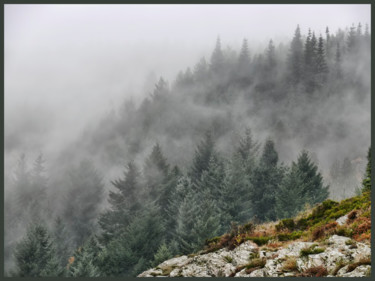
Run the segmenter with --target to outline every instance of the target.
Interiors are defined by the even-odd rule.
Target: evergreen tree
[[[160,215],[160,211],[158,205],[150,203],[143,211],[137,215],[131,223],[122,231],[120,235],[114,238],[108,245],[103,253],[103,257],[101,260],[101,271],[107,276],[135,276],[149,267],[151,262],[153,259],[155,254],[159,248],[165,232],[165,228],[162,217]]]
[[[210,132],[206,132],[205,137],[196,148],[192,166],[190,170],[189,175],[193,183],[200,179],[203,172],[203,171],[207,170],[209,162],[211,156],[216,154],[214,147],[214,141],[212,136]]]
[[[219,37],[217,39],[215,48],[212,54],[210,64],[210,68],[211,72],[218,75],[219,74],[223,72],[224,62],[224,56],[221,47],[221,41]]]
[[[101,210],[100,208],[103,200],[104,190],[102,179],[92,164],[88,161],[82,161],[79,166],[69,172],[68,177],[68,192],[63,215],[63,219],[68,223],[69,232],[73,235],[75,244],[76,247],[83,244],[83,242],[97,229],[97,219]]]
[[[288,58],[289,80],[290,80],[292,85],[297,85],[302,80],[303,62],[303,45],[301,37],[300,28],[298,24],[291,44],[290,51]]]
[[[367,159],[368,161],[366,169],[365,179],[364,177],[362,184],[363,186],[363,191],[371,191],[371,146],[368,151]]]
[[[277,63],[276,60],[275,47],[272,40],[270,40],[266,52],[267,61],[267,65],[266,69],[270,71],[274,70],[274,67],[275,69]]]
[[[141,194],[140,191],[140,173],[134,162],[129,161],[123,174],[123,178],[111,182],[116,189],[116,191],[110,191],[108,200],[111,206],[111,208],[100,215],[99,223],[103,231],[104,244],[106,243],[115,236],[118,231],[129,224],[132,220],[137,211],[139,211],[141,207],[139,200]]]
[[[41,225],[35,225],[28,228],[25,238],[17,244],[15,252],[16,266],[16,276],[23,277],[45,277],[60,276],[63,274],[63,270],[60,266],[57,257],[54,243],[45,227]]]
[[[328,68],[324,49],[323,40],[322,36],[319,37],[317,52],[316,59],[316,65],[317,69],[316,70],[317,78],[317,82],[319,86],[321,86],[326,82],[327,78]]]
[[[185,198],[192,188],[191,180],[187,176],[183,176],[178,180],[177,184],[170,197],[166,206],[166,213],[167,217],[166,222],[167,238],[177,237],[176,233],[177,223],[177,215],[182,204]]]
[[[307,201],[304,194],[303,195],[304,185],[303,178],[300,173],[296,164],[293,162],[291,167],[284,177],[276,194],[276,204],[275,209],[278,219],[289,218],[294,217],[297,213],[303,209],[304,205]]]
[[[335,62],[335,68],[336,78],[340,79],[341,77],[342,79],[342,73],[341,60],[342,62],[340,47],[339,43],[337,43],[336,51]]]
[[[250,78],[250,53],[249,51],[247,39],[244,39],[242,45],[238,59],[237,70],[237,75],[239,79],[239,83],[240,83],[244,86],[245,86],[249,85],[251,81]]]
[[[95,237],[91,236],[84,244],[84,245],[78,248],[71,259],[71,263],[69,263],[67,271],[67,277],[98,277],[102,275],[98,266],[100,263],[99,256],[101,249]]]
[[[66,226],[61,217],[57,217],[57,218],[54,223],[53,236],[54,241],[56,246],[56,253],[59,260],[61,266],[64,267],[68,264],[68,261],[73,248],[72,245],[71,236],[67,230]]]
[[[311,160],[308,152],[304,150],[298,158],[297,163],[297,167],[301,177],[302,181],[304,184],[303,193],[307,199],[307,204],[314,205],[323,201],[329,196],[328,187],[323,185],[323,180],[322,175],[318,172],[318,168]]]
[[[158,250],[154,256],[154,259],[152,263],[152,266],[156,267],[157,266],[164,261],[169,259],[172,258],[172,255],[166,243],[164,241],[160,246]]]
[[[159,200],[162,190],[162,185],[166,183],[167,178],[169,170],[169,166],[166,159],[163,154],[160,146],[157,142],[153,148],[151,153],[147,159],[146,159],[144,168],[143,173],[145,179],[146,189],[148,194],[146,195],[152,200]]]
[[[354,23],[350,28],[347,39],[347,48],[349,53],[353,54],[355,52],[357,45],[357,36],[356,29],[354,25]]]
[[[270,139],[266,141],[260,161],[254,171],[251,181],[253,185],[251,189],[251,200],[253,211],[255,216],[262,221],[269,220],[276,220],[275,205],[275,195],[278,191],[280,183],[283,177],[283,169],[277,166],[278,159],[278,155],[274,147],[274,142]]]

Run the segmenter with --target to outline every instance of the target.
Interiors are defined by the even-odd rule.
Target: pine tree
[[[289,218],[293,217],[301,210],[302,210],[306,201],[305,195],[303,193],[304,187],[304,183],[297,165],[293,161],[291,169],[287,172],[282,181],[279,189],[276,195],[276,204],[275,208],[278,219]]]
[[[249,85],[251,81],[250,76],[250,53],[249,51],[247,39],[244,39],[242,45],[238,59],[237,68],[237,75],[240,83],[244,86],[245,86]]]
[[[135,276],[149,267],[152,260],[160,245],[164,238],[165,228],[162,217],[160,215],[160,211],[158,206],[151,203],[140,213],[133,220],[120,235],[114,238],[108,245],[103,253],[103,256],[101,260],[101,271],[107,276]]]
[[[297,163],[297,167],[301,177],[302,181],[304,184],[303,192],[307,199],[307,204],[314,205],[323,201],[329,196],[328,187],[323,185],[323,180],[322,175],[318,172],[318,168],[311,160],[308,152],[304,150],[298,158]]]
[[[63,270],[60,266],[56,254],[55,245],[46,228],[41,225],[35,225],[28,228],[25,238],[17,244],[14,256],[16,260],[16,275],[20,277],[45,277],[60,276],[63,274]]]
[[[172,255],[166,243],[164,241],[160,246],[158,250],[154,256],[154,259],[152,263],[152,266],[156,267],[157,266],[164,261],[169,259],[172,258]]]
[[[146,159],[144,168],[143,173],[145,179],[146,189],[148,194],[146,195],[152,200],[158,200],[161,194],[162,190],[162,185],[166,183],[167,178],[169,170],[169,166],[166,159],[163,154],[160,146],[157,142],[153,148],[151,153],[147,159]]]
[[[276,60],[275,47],[272,40],[270,40],[268,46],[267,50],[266,51],[267,63],[267,67],[265,68],[269,71],[273,71],[276,66]]]
[[[211,133],[210,132],[206,132],[205,137],[198,145],[195,151],[195,155],[194,155],[192,167],[190,168],[189,175],[193,183],[194,183],[200,179],[203,172],[203,171],[207,170],[209,162],[211,156],[216,154],[214,146],[214,141]]]
[[[141,208],[141,203],[139,202],[140,194],[140,173],[134,162],[130,161],[127,165],[122,178],[111,182],[116,189],[116,191],[110,191],[108,201],[112,207],[100,215],[99,220],[99,224],[103,231],[103,239],[105,244],[117,234],[122,228],[127,226],[132,220],[135,215]]]
[[[317,52],[316,57],[316,65],[317,69],[316,70],[317,78],[317,82],[319,86],[321,86],[326,82],[327,78],[328,68],[324,49],[323,40],[322,36],[319,37]]]
[[[363,186],[363,191],[371,191],[371,146],[368,151],[367,159],[368,161],[366,169],[365,179],[364,177],[362,184]]]
[[[68,190],[67,197],[63,214],[63,218],[68,224],[69,232],[73,235],[75,244],[74,246],[82,245],[85,240],[97,229],[97,219],[101,210],[101,204],[104,198],[104,186],[101,178],[93,165],[88,161],[82,161],[76,169],[71,169],[68,175]]]
[[[66,226],[61,217],[57,217],[54,223],[53,233],[53,237],[56,247],[56,253],[59,259],[60,264],[63,268],[64,267],[68,264],[68,260],[72,251],[73,247],[72,246],[71,236],[67,230]]]
[[[354,23],[350,28],[347,39],[347,48],[349,53],[353,54],[355,52],[357,45],[357,36],[356,29],[354,25]]]
[[[221,47],[221,41],[219,37],[217,39],[215,48],[212,54],[210,64],[210,68],[211,72],[218,75],[219,74],[223,72],[224,62],[224,56]]]
[[[292,85],[296,85],[302,81],[303,65],[303,45],[301,37],[300,28],[298,24],[291,44],[290,51],[288,58],[289,79]]]
[[[67,277],[100,277],[101,273],[99,267],[98,268],[99,262],[99,256],[101,249],[95,237],[91,236],[84,244],[84,245],[78,248],[71,259],[71,263],[69,263],[67,271]]]
[[[274,142],[268,138],[264,147],[260,161],[255,169],[251,180],[252,184],[251,193],[251,201],[254,215],[262,221],[269,220],[276,220],[275,205],[275,195],[278,191],[280,183],[283,177],[283,169],[277,166],[278,159],[278,155],[274,147]]]
[[[341,60],[342,62],[340,47],[339,43],[337,43],[336,51],[335,62],[335,68],[336,78],[338,78],[338,79],[342,78],[342,71]]]

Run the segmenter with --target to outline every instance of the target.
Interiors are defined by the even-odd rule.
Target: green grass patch
[[[314,245],[313,246],[306,248],[305,248],[300,251],[300,255],[301,257],[305,257],[309,255],[318,254],[323,252],[326,250],[323,248],[319,248]]]
[[[263,237],[246,237],[245,240],[250,240],[257,244],[259,246],[267,244],[273,237],[269,237],[265,236]]]
[[[295,231],[291,233],[281,233],[277,235],[279,241],[287,241],[299,239],[302,236],[303,232],[304,231]]]

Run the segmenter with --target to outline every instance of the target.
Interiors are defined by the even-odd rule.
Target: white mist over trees
[[[6,178],[5,207],[5,258],[7,274],[18,276],[69,276],[74,277],[115,276],[133,276],[169,257],[199,250],[207,239],[228,232],[232,223],[242,224],[251,220],[263,222],[294,216],[307,205],[314,205],[328,198],[339,199],[352,196],[361,185],[366,163],[365,157],[370,143],[370,32],[368,26],[358,25],[332,32],[327,26],[323,35],[311,29],[305,35],[298,25],[287,43],[271,39],[262,51],[255,51],[251,38],[244,39],[237,52],[234,45],[227,47],[222,38],[218,37],[211,55],[192,62],[188,68],[177,73],[173,82],[160,77],[150,95],[140,101],[125,97],[106,115],[93,120],[77,138],[64,144],[50,162],[48,155],[36,154],[40,150],[30,151],[27,156],[17,149],[17,133],[6,139],[6,148],[21,153],[18,162],[13,168],[13,177]],[[38,256],[25,263],[25,256],[30,257],[34,248],[45,246]],[[30,128],[39,133],[39,127]]]

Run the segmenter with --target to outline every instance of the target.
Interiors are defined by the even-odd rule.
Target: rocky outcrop
[[[350,238],[334,235],[324,241],[319,243],[297,241],[288,243],[279,248],[274,249],[266,246],[259,247],[251,241],[244,242],[233,250],[223,249],[210,253],[176,257],[172,259],[165,261],[155,268],[143,272],[137,277],[154,277],[158,276],[175,277],[226,277],[230,276],[239,277],[275,277],[298,276],[333,276],[348,277],[369,276],[371,268],[371,251],[370,246],[364,243],[352,241]]]

